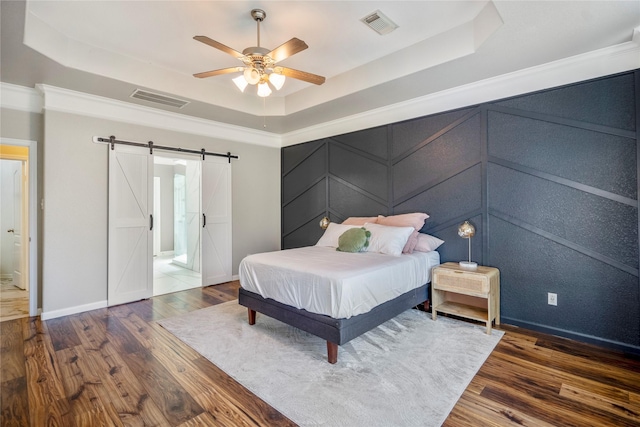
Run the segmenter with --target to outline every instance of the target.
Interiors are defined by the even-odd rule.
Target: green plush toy
[[[338,238],[339,247],[335,249],[338,251],[349,252],[358,252],[365,251],[369,244],[369,239],[372,233],[363,227],[361,228],[352,228],[346,231]]]

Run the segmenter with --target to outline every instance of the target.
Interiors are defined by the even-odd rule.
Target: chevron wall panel
[[[467,218],[475,224],[478,233],[472,240],[472,259],[501,269],[501,306],[503,322],[640,353],[640,309],[638,215],[638,128],[640,119],[640,70],[631,72],[467,108],[282,148],[283,248],[313,245],[322,233],[317,223],[324,214],[337,223],[350,216],[375,216],[420,211],[430,215],[422,231],[446,240],[439,250],[443,262],[465,259],[469,242],[457,236],[457,225]],[[558,306],[547,306],[547,292],[558,293]]]

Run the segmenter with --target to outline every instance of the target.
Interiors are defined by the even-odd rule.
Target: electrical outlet
[[[557,294],[555,293],[550,293],[549,291],[548,296],[548,305],[558,306],[557,305]]]

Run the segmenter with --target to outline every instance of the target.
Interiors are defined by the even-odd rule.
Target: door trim
[[[4,145],[25,146],[29,148],[28,166],[29,170],[29,235],[27,240],[29,244],[29,267],[28,271],[29,277],[29,316],[38,316],[38,265],[38,250],[39,246],[38,241],[38,200],[37,185],[38,181],[37,146],[37,141],[0,137],[0,144]]]

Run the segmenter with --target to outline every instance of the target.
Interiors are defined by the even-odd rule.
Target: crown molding
[[[41,114],[43,109],[63,112],[112,120],[245,143],[278,148],[437,113],[574,83],[640,68],[640,30],[635,29],[632,41],[571,57],[456,87],[402,102],[282,134],[276,134],[150,108],[112,99],[42,84],[37,86],[38,90],[1,82],[1,107]]]
[[[1,82],[0,83],[0,107],[33,113],[42,113],[43,100],[40,94],[35,89],[17,85]]]
[[[632,41],[517,71],[456,87],[398,103],[286,133],[282,135],[282,147],[310,141],[401,121],[506,98],[632,70],[640,68],[640,29],[635,29]]]
[[[279,135],[257,130],[160,110],[98,96],[42,84],[37,84],[37,89],[42,93],[44,100],[43,109],[99,118],[169,130],[174,131],[232,141],[277,148],[281,146],[281,139]]]

